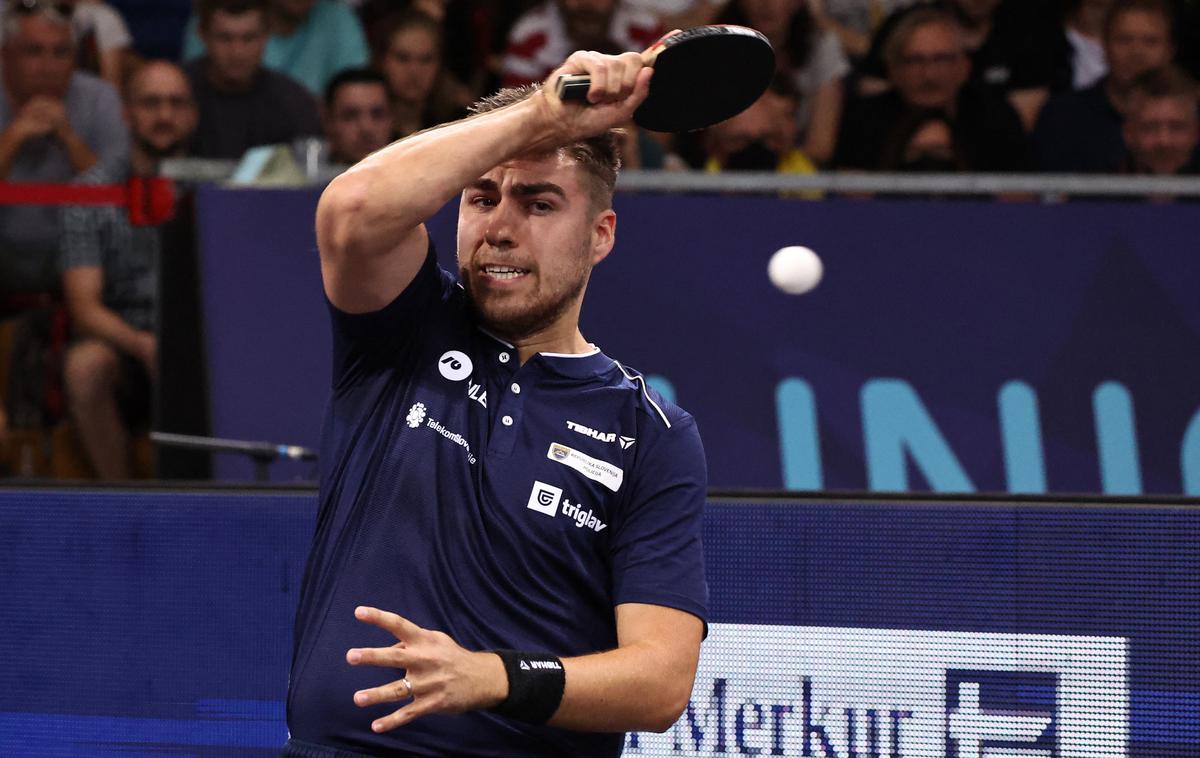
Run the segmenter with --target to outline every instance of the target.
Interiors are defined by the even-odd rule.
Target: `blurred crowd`
[[[746,25],[763,32],[777,52],[777,71],[767,92],[743,114],[701,132],[672,136],[626,129],[622,153],[626,168],[811,172],[820,170],[1116,173],[1173,175],[1198,171],[1197,71],[1200,67],[1200,0],[398,0],[4,0],[0,30],[0,181],[114,185],[156,176],[161,160],[175,156],[236,159],[263,145],[318,145],[323,162],[350,165],[393,140],[463,116],[474,99],[501,87],[541,81],[575,48],[612,53],[645,49],[667,30],[714,22]],[[148,419],[148,395],[157,373],[156,267],[162,242],[154,224],[132,223],[128,213],[113,207],[0,205],[0,444],[17,428],[44,425],[48,417],[70,418],[91,471],[107,479],[131,475],[130,434]],[[62,350],[47,359],[46,345],[57,340]],[[0,467],[27,468],[0,455]]]

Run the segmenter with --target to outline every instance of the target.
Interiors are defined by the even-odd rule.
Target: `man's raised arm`
[[[428,242],[424,222],[464,188],[493,167],[518,155],[548,151],[627,121],[647,93],[651,71],[636,52],[613,57],[583,51],[572,55],[547,81],[553,83],[560,74],[591,73],[590,107],[561,103],[549,86],[516,104],[413,135],[371,155],[332,181],[320,198],[315,220],[326,294],[335,306],[352,314],[377,310],[391,302],[412,280],[423,262]]]

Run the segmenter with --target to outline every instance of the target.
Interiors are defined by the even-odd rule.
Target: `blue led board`
[[[679,723],[665,733],[630,735],[626,756],[788,755],[827,758],[1084,758],[1200,755],[1200,507],[1185,505],[808,501],[711,501],[705,527],[713,621],[691,701]],[[290,626],[316,501],[310,492],[0,491],[0,756],[275,756],[286,734],[283,709],[290,652]]]

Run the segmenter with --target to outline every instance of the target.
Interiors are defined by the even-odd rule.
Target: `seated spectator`
[[[1105,54],[1109,70],[1107,75],[1093,86],[1077,92],[1065,92],[1052,97],[1041,113],[1033,135],[1033,145],[1038,165],[1044,170],[1055,172],[1115,172],[1120,169],[1125,153],[1122,124],[1134,82],[1142,74],[1170,63],[1173,55],[1171,16],[1165,0],[1116,0],[1104,25]]]
[[[575,50],[594,50],[608,55],[629,51],[640,52],[655,42],[662,33],[655,16],[623,6],[620,0],[546,0],[518,18],[509,34],[502,65],[502,85],[509,86],[541,82]]]
[[[891,172],[958,172],[970,170],[966,157],[954,134],[954,125],[946,114],[939,110],[916,110],[906,115],[885,140],[882,152],[881,169]]]
[[[701,137],[704,152],[703,169],[709,172],[736,170],[751,170],[807,174],[816,172],[816,165],[795,143],[795,130],[796,108],[799,96],[791,79],[784,74],[777,74],[768,90],[745,111],[704,131]]]
[[[131,473],[130,429],[149,422],[151,383],[156,375],[157,340],[155,335],[157,300],[157,270],[161,244],[157,227],[132,225],[124,208],[69,206],[63,209],[60,256],[65,300],[73,322],[75,339],[64,356],[63,376],[68,408],[90,463],[100,479],[127,479]],[[177,65],[162,60],[144,64],[130,78],[126,93],[125,112],[134,141],[129,166],[114,175],[98,169],[88,172],[87,180],[102,183],[122,183],[131,172],[141,177],[156,177],[161,159],[181,154],[198,120],[187,77]]]
[[[334,77],[327,88],[322,116],[328,148],[328,160],[333,163],[348,166],[355,164],[371,153],[387,145],[391,140],[392,120],[386,81],[382,75],[371,69],[346,69]]]
[[[127,61],[133,54],[131,50],[132,37],[126,24],[119,12],[101,0],[57,0],[54,6],[63,15],[70,19],[76,45],[78,70],[96,74],[120,90]],[[45,0],[10,0],[26,8],[32,9]]]
[[[197,157],[239,159],[248,148],[263,145],[290,143],[299,138],[320,136],[321,129],[316,102],[303,86],[285,75],[263,67],[262,55],[267,39],[265,0],[200,0],[198,8],[199,28],[207,48],[207,55],[184,66],[199,110],[199,121],[192,151]]]
[[[384,37],[385,45],[376,58],[377,67],[385,77],[392,102],[392,137],[398,139],[425,128],[463,117],[472,98],[469,92],[444,69],[442,61],[442,27],[434,19],[417,10],[408,10],[394,16]]]
[[[1200,116],[1198,112],[1198,84],[1185,71],[1175,66],[1168,66],[1142,74],[1133,84],[1122,132],[1129,152],[1125,169],[1132,173],[1158,175],[1200,174],[1200,156],[1196,152],[1200,141]]]
[[[887,72],[882,50],[889,44],[892,31],[908,13],[931,5],[953,14],[962,28],[966,51],[970,59],[970,80],[971,84],[1001,89],[1021,118],[1026,131],[1031,130],[1038,112],[1046,100],[1054,74],[1058,32],[1058,20],[1050,3],[1021,0],[933,0],[933,2],[915,5],[892,14],[879,28],[870,51],[858,69],[859,91],[863,94],[874,94],[887,87]]]
[[[727,0],[623,0],[626,7],[634,11],[647,13],[655,17],[659,27],[665,30],[690,28],[695,26],[712,24],[722,10]]]
[[[764,34],[775,48],[778,70],[791,77],[798,95],[798,110],[794,120],[798,129],[797,137],[807,158],[819,164],[827,164],[832,160],[842,111],[843,97],[842,79],[851,69],[836,35],[819,27],[802,0],[764,3],[757,0],[734,0],[718,19],[720,23],[748,26]]]
[[[97,163],[112,171],[128,160],[129,138],[121,117],[121,102],[112,86],[94,76],[75,70],[75,50],[70,22],[54,5],[12,3],[3,11],[2,24],[5,31],[2,51],[4,97],[0,98],[0,180],[11,182],[68,182]],[[52,206],[0,206],[0,298],[16,293],[60,290],[55,264],[57,255],[58,215]]]
[[[1103,29],[1105,20],[1111,8],[1113,0],[1069,0],[1065,9],[1062,28],[1061,53],[1054,83],[1054,90],[1083,90],[1095,84],[1108,72],[1103,43]]]
[[[936,7],[920,7],[902,17],[890,35],[884,53],[891,89],[877,95],[852,101],[844,116],[838,142],[836,164],[843,168],[878,170],[883,164],[882,146],[889,135],[911,110],[938,110],[948,115],[969,165],[979,171],[1021,171],[1030,168],[1028,147],[1019,117],[1003,95],[995,89],[968,83],[970,69],[962,29],[955,16]]]
[[[360,67],[368,64],[369,52],[362,26],[352,10],[338,0],[266,0],[266,15],[268,35],[262,61],[264,66],[284,74],[306,86],[314,98],[321,96],[332,77],[345,68]],[[194,15],[185,33],[183,58],[187,61],[204,55],[207,41]]]

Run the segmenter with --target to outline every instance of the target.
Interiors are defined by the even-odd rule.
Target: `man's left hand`
[[[507,676],[501,659],[493,653],[468,651],[443,632],[424,629],[396,614],[361,605],[354,611],[357,620],[380,627],[395,636],[397,643],[387,648],[354,648],[347,651],[346,660],[352,665],[366,665],[405,670],[405,676],[388,684],[354,693],[354,702],[361,707],[409,700],[408,704],[372,723],[372,730],[378,733],[389,731],[430,713],[457,713],[496,706],[506,698],[508,693]]]

